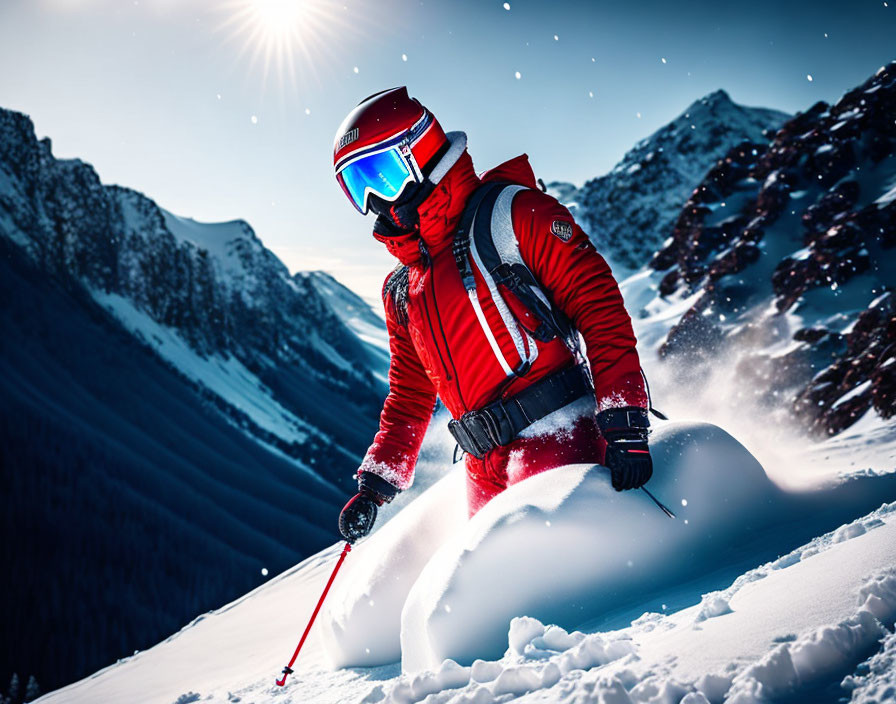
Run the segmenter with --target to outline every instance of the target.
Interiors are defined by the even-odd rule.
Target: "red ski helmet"
[[[397,200],[409,184],[422,182],[432,168],[434,159],[447,144],[447,137],[435,117],[417,100],[409,97],[406,87],[398,87],[375,94],[362,101],[345,119],[337,131],[334,146],[334,167],[337,180],[351,202],[362,213],[367,213],[371,193],[390,203]]]

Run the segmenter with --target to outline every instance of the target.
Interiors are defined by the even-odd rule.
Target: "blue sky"
[[[136,188],[176,213],[204,220],[246,219],[292,270],[324,268],[369,298],[377,298],[381,281],[394,262],[369,235],[371,222],[353,211],[332,177],[331,152],[335,128],[358,100],[383,88],[403,84],[437,114],[446,129],[465,129],[477,168],[484,169],[526,151],[541,178],[579,183],[606,172],[633,143],[669,121],[697,98],[724,87],[737,102],[797,112],[818,100],[831,101],[896,56],[896,0],[847,2],[585,2],[512,0],[508,11],[502,1],[299,0],[296,10],[282,0],[0,0],[0,105],[32,115],[39,135],[52,137],[56,156],[81,158],[93,164],[104,181]],[[260,50],[272,46],[267,72]]]

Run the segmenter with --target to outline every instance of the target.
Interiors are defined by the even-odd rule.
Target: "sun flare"
[[[229,33],[229,38],[243,43],[238,57],[249,56],[252,70],[261,65],[264,83],[275,73],[282,89],[288,81],[296,89],[299,74],[315,73],[327,48],[327,39],[342,26],[340,17],[326,0],[230,0],[221,6],[227,16],[220,28]]]

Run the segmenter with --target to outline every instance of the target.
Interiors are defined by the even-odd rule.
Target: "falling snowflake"
[[[589,97],[592,98],[594,97],[594,95],[593,91],[589,91]]]
[[[403,62],[407,62],[408,59],[407,54],[402,53],[401,58]]]
[[[638,112],[637,111],[636,116],[639,120],[642,116],[640,112]]]
[[[665,64],[667,63],[667,59],[664,57],[662,57],[661,60],[662,63]]]
[[[511,10],[510,9],[510,3],[506,2],[503,3],[503,8],[507,11]]]
[[[268,569],[266,568],[262,568],[261,571],[261,575],[263,576],[267,576],[268,574]]]
[[[681,505],[684,507],[686,507],[688,505],[688,501],[686,499],[682,499],[681,501]]]
[[[559,37],[556,33],[553,37],[555,41],[559,41]]]
[[[250,118],[252,124],[256,124],[258,123],[258,119],[256,115],[252,115]]]
[[[311,112],[310,108],[305,108],[305,114],[310,116]]]
[[[810,82],[814,81],[813,80],[813,78],[811,74],[807,74],[807,80]]]
[[[359,67],[355,66],[353,69],[353,72],[356,74],[360,73],[359,72]]]
[[[216,96],[217,100],[221,100],[222,98],[221,94],[219,92]]]
[[[522,79],[521,78],[521,73],[518,71],[516,71],[515,74],[515,78],[518,80]]]
[[[592,57],[591,60],[592,63],[596,62],[596,61],[595,57]]]

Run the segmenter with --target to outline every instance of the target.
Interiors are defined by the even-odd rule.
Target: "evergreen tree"
[[[37,699],[41,694],[39,686],[35,678],[32,674],[28,680],[26,687],[24,702],[31,702]]]
[[[10,702],[18,702],[20,695],[20,681],[17,673],[13,673],[10,681],[8,693],[8,698]]]

